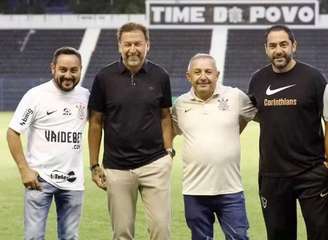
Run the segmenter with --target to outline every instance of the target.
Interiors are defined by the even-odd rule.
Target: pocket
[[[158,171],[159,174],[165,176],[163,175],[167,175],[170,176],[172,168],[172,159],[170,155],[168,154],[159,159],[155,161],[154,160],[154,165],[151,167],[153,167],[157,170],[154,171]]]
[[[169,171],[173,170],[172,169],[173,159],[170,155],[169,153],[167,156],[167,163]]]
[[[152,163],[151,164],[155,166],[158,165],[156,166],[163,168],[161,167],[169,166],[171,167],[173,159],[171,158],[170,154],[168,154],[164,156],[157,160],[156,160]]]

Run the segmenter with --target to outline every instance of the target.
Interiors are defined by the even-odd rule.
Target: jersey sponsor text
[[[29,117],[32,116],[33,112],[34,111],[30,108],[28,109],[24,112],[23,118],[21,120],[20,125],[23,125],[21,126],[25,125]]]
[[[56,132],[51,130],[45,130],[45,137],[48,142],[68,143],[80,143],[82,136],[82,132],[70,132],[60,131]]]
[[[269,107],[274,106],[272,107],[277,106],[296,106],[297,104],[297,99],[280,98],[278,99],[264,99],[264,106]]]
[[[71,171],[67,173],[62,172],[58,170],[55,170],[50,174],[50,178],[54,180],[54,181],[58,183],[62,182],[67,181],[71,183],[75,181],[76,180],[76,176],[74,171]]]

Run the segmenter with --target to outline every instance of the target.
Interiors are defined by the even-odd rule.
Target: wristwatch
[[[172,148],[166,148],[167,153],[171,156],[172,159],[174,157],[176,153],[174,149]]]
[[[91,166],[90,167],[90,171],[92,171],[96,168],[100,166],[98,163],[96,164],[95,164]]]

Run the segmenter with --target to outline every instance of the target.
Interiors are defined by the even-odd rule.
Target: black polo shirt
[[[161,108],[168,108],[172,106],[171,97],[170,81],[168,73],[162,68],[147,59],[139,72],[132,75],[120,60],[105,67],[96,75],[92,88],[88,106],[90,110],[98,111],[103,113],[104,121],[104,145],[103,164],[105,168],[126,170],[143,166],[158,159],[167,153],[164,148],[161,125]]]

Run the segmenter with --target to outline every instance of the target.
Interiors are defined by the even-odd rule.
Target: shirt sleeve
[[[326,85],[326,79],[324,75],[320,72],[318,70],[318,74],[314,75],[314,79],[315,78],[313,82],[315,83],[316,101],[318,106],[318,110],[320,114],[320,115],[324,116],[324,113],[328,117],[327,111],[327,110],[324,109],[328,107],[326,106],[328,103],[328,101],[327,96],[325,100],[325,95],[327,95],[326,90],[327,92]],[[325,113],[323,112],[325,111],[327,112]],[[326,119],[325,117],[323,118]]]
[[[254,106],[256,107],[257,105],[257,103],[255,95],[254,83],[255,79],[255,73],[253,73],[249,81],[248,91],[247,96],[248,94],[249,98]]]
[[[170,79],[168,74],[166,72],[165,75],[163,78],[162,86],[163,94],[162,101],[161,99],[160,106],[162,108],[168,108],[172,106],[172,97],[171,92]]]
[[[24,133],[31,125],[34,121],[37,111],[36,103],[35,103],[32,91],[28,91],[23,97],[19,103],[16,109],[9,125],[9,129],[10,128],[19,133]]]
[[[237,89],[239,96],[239,108],[240,112],[239,113],[241,117],[247,121],[248,121],[252,120],[255,116],[257,112],[257,110],[250,99],[245,93],[238,89]]]
[[[101,85],[100,77],[99,79],[98,75],[97,75],[94,80],[90,94],[88,105],[88,109],[94,110],[98,112],[104,112],[105,110],[105,102],[103,88],[99,85]]]
[[[172,108],[172,119],[174,134],[179,135],[183,134],[182,133],[178,125],[178,118],[177,114],[176,101]]]

